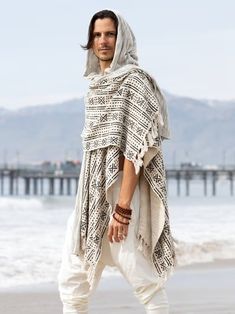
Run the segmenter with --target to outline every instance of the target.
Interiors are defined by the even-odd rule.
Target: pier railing
[[[79,176],[79,172],[71,172],[66,173],[58,171],[47,171],[28,169],[0,169],[0,196],[9,195],[62,195],[73,195],[76,193]]]
[[[0,196],[9,195],[7,196],[20,195],[76,195],[79,176],[79,171],[61,172],[63,171],[45,171],[39,169],[17,168],[0,168]],[[202,168],[194,169],[189,168],[185,169],[177,168],[168,168],[166,171],[168,185],[173,179],[176,183],[176,192],[178,196],[182,195],[181,187],[183,183],[185,186],[185,192],[186,196],[190,196],[190,183],[195,180],[200,180],[203,185],[204,196],[208,195],[209,187],[214,197],[217,193],[217,182],[220,180],[228,180],[229,182],[230,195],[234,195],[234,189],[235,167],[227,168],[222,167],[217,169],[206,169]]]
[[[167,169],[166,173],[167,177],[168,184],[172,180],[176,180],[177,194],[180,197],[181,193],[182,180],[185,185],[185,192],[186,196],[190,196],[190,183],[194,180],[199,180],[202,182],[203,186],[204,195],[207,196],[208,192],[209,185],[211,185],[211,189],[212,193],[211,193],[214,197],[217,193],[217,182],[220,180],[228,180],[229,182],[230,195],[233,196],[234,194],[234,188],[235,168],[226,168],[222,167],[217,169],[202,169],[204,168],[198,169]]]

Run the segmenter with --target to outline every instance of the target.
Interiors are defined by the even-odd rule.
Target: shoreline
[[[229,260],[217,260],[213,262],[195,264],[183,266],[177,266],[174,273],[168,280],[166,285],[170,306],[170,313],[175,314],[213,314],[217,313],[226,314],[230,314],[235,313],[235,280],[235,259]],[[40,283],[38,284],[17,286],[0,289],[0,312],[6,314],[11,314],[15,313],[22,314],[51,314],[53,313],[62,314],[62,306],[59,297],[56,283]],[[121,275],[110,275],[102,278],[96,291],[91,301],[89,314],[106,314],[110,313],[115,314],[138,314],[144,314],[144,310],[133,295],[130,287]]]
[[[199,271],[197,270],[203,271],[228,268],[235,268],[235,258],[233,259],[217,259],[213,261],[209,262],[196,263],[180,266],[176,266],[175,270],[172,276],[170,277],[174,277],[175,274],[179,272],[192,271]],[[40,282],[38,283],[34,283],[18,284],[14,286],[2,287],[0,287],[0,294],[4,292],[17,292],[17,290],[26,291],[30,290],[28,291],[30,292],[32,287],[33,288],[39,290],[41,286],[45,288],[45,287],[50,288],[48,287],[56,285],[56,282]],[[118,278],[122,275],[117,272],[112,275],[107,275],[103,278],[105,279],[112,278]]]
[[[177,269],[181,271],[188,270],[196,270],[200,269],[204,270],[211,269],[229,267],[227,268],[231,267],[231,268],[235,267],[235,256],[234,258],[228,259],[216,259],[212,261],[208,262],[193,263],[191,264],[181,266],[177,266]]]

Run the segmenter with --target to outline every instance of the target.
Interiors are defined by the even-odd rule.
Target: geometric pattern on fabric
[[[155,153],[144,167],[143,174],[150,187],[162,202],[165,210],[165,220],[162,232],[158,241],[153,249],[151,259],[158,274],[163,277],[168,270],[173,268],[175,264],[175,251],[170,228],[167,201],[166,179],[161,146],[162,139],[159,130],[161,119],[158,93],[154,93],[150,77],[143,70],[135,69],[120,76],[116,76],[112,79],[103,78],[91,83],[89,91],[85,100],[86,108],[86,115],[85,126],[82,134],[84,154],[83,191],[81,206],[80,234],[76,236],[80,241],[79,250],[75,253],[83,256],[91,274],[93,274],[101,253],[102,238],[108,225],[112,209],[107,199],[107,190],[115,181],[118,177],[119,167],[119,158],[121,154],[133,162],[137,174],[143,164],[143,158],[150,147],[156,148]]]

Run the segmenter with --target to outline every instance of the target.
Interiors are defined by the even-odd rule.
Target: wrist
[[[117,204],[122,208],[129,209],[130,209],[130,202],[119,200]]]
[[[113,219],[119,223],[123,225],[129,225],[129,219],[126,219],[121,216],[115,212],[112,214]]]
[[[115,213],[119,214],[121,216],[126,219],[130,219],[131,218],[132,210],[129,208],[130,209],[121,207],[117,204],[116,203],[115,212]]]
[[[116,212],[114,214],[115,216],[118,220],[119,221],[123,223],[129,223],[130,219],[130,217],[126,217]]]

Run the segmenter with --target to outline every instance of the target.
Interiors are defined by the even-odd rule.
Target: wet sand
[[[174,275],[170,278],[166,286],[170,304],[170,314],[235,314],[235,260],[228,261],[218,261],[214,263],[201,264],[197,264],[182,268],[177,268]],[[56,284],[36,284],[32,286],[21,286],[0,290],[0,314],[62,314],[62,306],[58,294]],[[118,276],[102,278],[97,290],[92,298],[90,306],[89,314],[141,314],[145,313],[143,308],[132,294],[130,287],[122,277]]]

